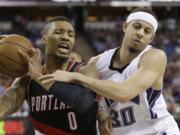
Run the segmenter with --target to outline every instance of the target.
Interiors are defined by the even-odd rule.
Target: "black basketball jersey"
[[[30,117],[32,121],[35,128],[46,135],[95,135],[97,134],[96,127],[96,116],[98,105],[97,101],[94,101],[94,103],[88,111],[89,112],[83,113],[79,113],[72,108],[56,98],[42,87],[35,82],[34,80],[30,80],[26,96],[30,109]],[[82,64],[83,63],[72,62],[70,62],[67,71],[73,72],[77,72],[80,66],[81,68]]]

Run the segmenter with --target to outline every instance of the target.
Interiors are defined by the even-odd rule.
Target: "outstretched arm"
[[[0,119],[2,119],[7,116],[19,110],[22,105],[25,98],[25,90],[22,86],[24,85],[25,78],[20,78],[22,79],[16,79],[13,83],[6,91],[6,92],[1,95],[0,96]]]
[[[163,51],[155,50],[157,51],[152,50],[142,56],[138,70],[129,78],[122,83],[118,83],[106,80],[102,80],[96,79],[77,73],[69,73],[64,71],[60,71],[61,76],[63,76],[63,78],[59,76],[58,80],[64,82],[75,82],[89,88],[100,95],[120,102],[126,102],[130,100],[136,96],[143,91],[152,86],[156,81],[161,80],[162,80],[166,65],[166,56]],[[51,80],[47,80],[41,83],[46,83]]]
[[[74,77],[75,81],[93,90],[99,94],[101,95],[117,101],[124,102],[131,100],[133,98],[143,91],[152,86],[159,78],[163,78],[163,75],[165,71],[166,63],[166,55],[161,51],[153,51],[143,55],[138,69],[130,78],[129,78],[122,83],[117,83],[110,81],[99,80],[91,78],[86,76],[80,75]]]
[[[77,76],[74,76],[75,81],[93,90],[99,94],[101,95],[120,102],[125,102],[130,100],[136,96],[143,91],[152,86],[155,82],[161,78],[163,78],[163,75],[165,71],[166,63],[166,55],[161,51],[153,51],[143,55],[138,69],[130,78],[129,78],[122,83],[116,83],[111,81],[99,80],[95,79],[85,76],[76,73]]]

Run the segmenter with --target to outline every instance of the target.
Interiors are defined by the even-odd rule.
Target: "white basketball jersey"
[[[172,116],[168,113],[166,104],[162,94],[162,90],[156,91],[158,90],[153,90],[152,88],[148,88],[148,89],[141,93],[133,99],[132,100],[125,103],[116,102],[106,98],[102,98],[100,102],[101,106],[103,103],[103,105],[108,113],[112,118],[113,122],[112,124],[113,128],[113,135],[180,135],[178,127],[175,121]],[[134,73],[138,70],[138,65],[141,55],[147,51],[152,48],[149,44],[138,56],[131,61],[131,63],[124,67],[124,69],[120,71],[116,69],[116,70],[111,67],[111,62],[113,59],[114,55],[118,49],[114,49],[104,52],[98,60],[96,65],[99,72],[102,80],[110,80],[116,82],[122,82],[130,77]]]

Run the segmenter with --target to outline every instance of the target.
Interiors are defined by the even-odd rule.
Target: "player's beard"
[[[142,51],[134,48],[129,47],[131,48],[128,48],[129,52],[132,53],[140,53]]]

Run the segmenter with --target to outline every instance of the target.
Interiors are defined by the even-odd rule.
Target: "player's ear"
[[[123,32],[125,33],[127,26],[128,25],[127,22],[124,22],[123,25]]]
[[[43,34],[42,39],[43,44],[46,44],[47,38],[47,37],[48,36],[44,35]]]
[[[150,43],[154,40],[155,34],[153,34],[149,42]]]

